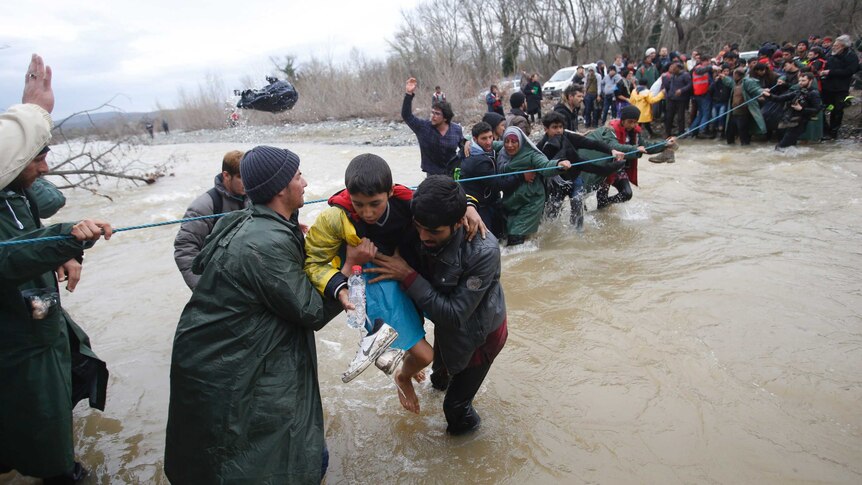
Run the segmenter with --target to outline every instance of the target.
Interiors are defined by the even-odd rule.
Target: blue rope
[[[114,229],[112,233],[115,233],[171,225],[194,221],[221,217],[227,213],[209,215],[131,226]],[[27,239],[0,241],[0,247],[25,244],[74,239],[70,234]],[[560,170],[558,166],[540,168],[475,177],[457,180],[460,183],[499,177],[551,170]],[[682,133],[676,138],[683,138],[722,117],[728,116],[731,112],[759,99],[759,96],[749,100],[730,110]],[[612,155],[579,162],[570,164],[572,167],[616,158]],[[667,140],[648,146],[647,150],[667,145]],[[326,202],[328,198],[306,201],[304,205]],[[623,154],[626,156],[640,153],[637,149]],[[410,188],[415,190],[416,186]]]

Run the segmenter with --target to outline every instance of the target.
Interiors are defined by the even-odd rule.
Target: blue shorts
[[[372,284],[366,284],[366,311],[368,319],[366,323],[366,329],[368,330],[369,321],[373,323],[376,319],[381,319],[395,329],[398,333],[398,338],[393,342],[392,347],[404,350],[408,350],[418,343],[425,335],[423,318],[417,310],[412,300],[400,286],[398,282],[391,280],[386,280]],[[372,272],[364,275],[367,281],[375,276]],[[373,263],[367,263],[365,268],[374,267]]]

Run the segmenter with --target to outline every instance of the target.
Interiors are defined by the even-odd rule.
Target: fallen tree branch
[[[109,177],[144,182],[147,184],[151,184],[157,182],[155,181],[163,175],[161,174],[147,174],[146,176],[130,175],[124,173],[120,173],[101,170],[62,170],[60,171],[50,171],[45,175],[56,175],[60,176],[75,175],[91,175],[95,176],[99,175]]]

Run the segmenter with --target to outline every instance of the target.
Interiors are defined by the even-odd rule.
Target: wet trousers
[[[741,114],[730,114],[726,131],[726,140],[728,144],[734,144],[737,136],[739,136],[741,145],[749,145],[751,141],[750,125],[753,120],[750,114],[746,111]]]
[[[688,100],[667,100],[667,106],[665,116],[665,131],[666,137],[669,137],[678,135],[685,131],[685,127],[686,121],[685,114],[688,103]],[[673,130],[674,120],[676,120],[677,125],[676,131]]]
[[[597,191],[597,203],[599,209],[615,203],[620,203],[625,202],[631,199],[633,195],[633,192],[628,178],[621,178],[614,181],[613,186],[617,189],[618,193],[609,197],[609,189],[611,185],[607,184],[602,184]]]
[[[827,123],[825,123],[824,131],[829,133],[833,138],[837,138],[838,131],[842,123],[845,105],[844,99],[848,96],[849,92],[845,91],[836,92],[832,91],[824,91],[822,94],[822,102],[824,107],[832,106],[833,107]]]
[[[563,179],[558,175],[546,179],[546,188],[547,198],[545,206],[545,216],[549,219],[555,219],[559,217],[564,202],[566,197],[570,197],[571,212],[570,217],[570,223],[580,230],[583,226],[584,216],[583,200],[585,196],[584,184],[580,175],[572,181]]]
[[[447,433],[454,435],[463,434],[476,428],[480,424],[481,419],[472,404],[473,400],[492,365],[488,362],[466,368],[450,378],[443,404],[443,408],[447,423]],[[432,384],[438,388],[445,384],[439,382],[445,379],[445,370],[439,371],[435,370],[432,376]],[[435,382],[434,376],[440,376]]]
[[[802,119],[798,125],[788,128],[783,135],[777,146],[779,149],[796,145],[799,138],[806,130],[808,123],[808,119]]]

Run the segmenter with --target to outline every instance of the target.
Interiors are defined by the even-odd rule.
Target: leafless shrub
[[[107,181],[126,182],[136,185],[153,183],[165,174],[170,165],[169,161],[154,164],[143,162],[139,157],[139,139],[140,127],[133,127],[131,123],[111,123],[99,128],[92,118],[93,113],[100,110],[113,107],[109,101],[96,108],[76,113],[60,122],[55,126],[53,134],[55,144],[54,151],[62,156],[63,160],[51,167],[47,175],[59,177],[65,182],[59,185],[59,189],[83,188],[97,194],[96,187]],[[70,129],[67,125],[76,115],[89,119],[87,126]]]

